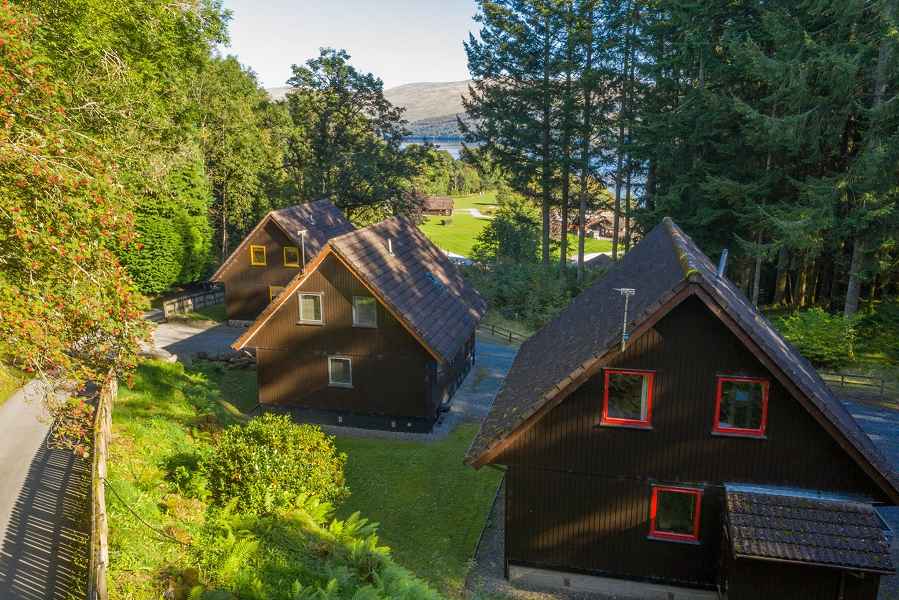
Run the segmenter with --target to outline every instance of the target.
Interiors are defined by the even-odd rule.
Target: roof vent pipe
[[[718,278],[722,278],[725,272],[728,256],[729,251],[726,247],[722,252],[720,257],[718,266],[717,273]]]
[[[391,255],[395,254],[394,253],[392,243],[392,238],[388,238],[387,243],[388,249],[388,253]]]

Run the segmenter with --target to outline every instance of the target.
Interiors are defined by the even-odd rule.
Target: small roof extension
[[[271,211],[265,215],[211,277],[209,281],[221,281],[225,272],[233,265],[235,258],[243,253],[255,233],[270,221],[276,224],[289,239],[299,246],[303,243],[300,231],[305,231],[305,251],[308,258],[314,257],[331,238],[354,230],[353,226],[336,206],[328,200],[320,200]]]
[[[752,491],[735,486],[726,486],[726,518],[727,532],[734,557],[887,574],[896,572],[890,556],[890,547],[880,519],[871,505],[850,500],[783,493],[771,493],[764,490]]]
[[[305,271],[297,275],[232,347],[238,350],[248,346],[257,332],[263,328],[270,317],[320,264],[331,253],[354,274],[438,361],[449,362],[469,338],[486,310],[485,302],[463,277],[456,266],[407,218],[395,217],[371,226],[331,238]]]
[[[574,299],[559,315],[523,344],[509,373],[466,457],[466,463],[479,467],[491,461],[517,435],[521,434],[607,363],[620,350],[624,299],[617,288],[635,288],[638,293],[629,299],[627,331],[635,339],[686,298],[696,295],[755,355],[894,502],[899,503],[899,476],[816,372],[815,368],[787,341],[726,276],[718,276],[716,266],[670,218],[666,218],[595,283]]]

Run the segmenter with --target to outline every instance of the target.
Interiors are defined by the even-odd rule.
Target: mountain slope
[[[427,82],[411,83],[384,90],[385,98],[395,105],[406,108],[404,116],[409,123],[409,128],[413,136],[460,136],[455,116],[465,114],[461,98],[468,95],[469,80],[453,82]],[[290,87],[277,87],[266,90],[273,100],[282,100],[290,90]]]

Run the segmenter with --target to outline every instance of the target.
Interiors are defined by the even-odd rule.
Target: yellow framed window
[[[284,289],[284,286],[269,286],[269,298],[270,302],[274,300]]]
[[[283,264],[287,267],[299,267],[300,256],[298,247],[294,246],[283,246]]]
[[[251,266],[266,266],[267,262],[266,257],[266,247],[262,245],[251,245],[249,250],[250,254],[250,262]]]

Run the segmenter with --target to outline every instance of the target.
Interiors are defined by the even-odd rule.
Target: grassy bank
[[[0,364],[0,406],[16,391],[25,384],[28,380],[27,374],[17,368],[1,363]]]
[[[122,386],[115,409],[106,501],[110,515],[111,598],[132,600],[160,597],[166,589],[186,589],[199,583],[228,581],[225,574],[238,569],[250,573],[270,589],[277,589],[282,577],[307,578],[317,585],[328,582],[326,575],[347,566],[308,555],[304,548],[334,541],[307,541],[323,534],[327,526],[310,522],[308,515],[276,515],[262,520],[239,518],[230,521],[247,530],[246,556],[238,556],[240,544],[218,548],[229,539],[210,536],[210,524],[221,520],[202,497],[185,489],[178,481],[179,472],[196,470],[197,458],[210,451],[222,427],[242,422],[242,412],[253,408],[256,397],[255,371],[231,370],[214,363],[197,363],[190,371],[177,364],[150,361],[142,363],[129,386]],[[462,456],[477,428],[467,424],[442,441],[431,443],[337,437],[338,448],[348,454],[347,479],[353,496],[337,511],[340,519],[356,511],[381,525],[378,532],[379,543],[391,546],[395,561],[454,597],[461,589],[470,558],[498,484],[499,474],[488,469],[477,472],[461,464]],[[398,582],[410,576],[388,559],[378,558]],[[285,579],[283,595],[264,595],[259,598],[290,598],[291,580]],[[333,560],[350,560],[341,549]],[[355,541],[345,540],[348,549]]]

